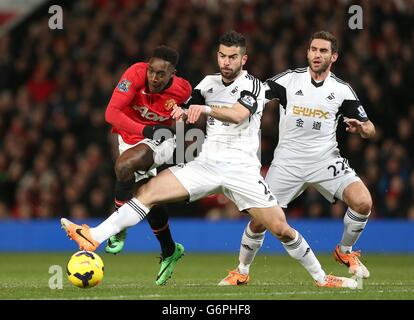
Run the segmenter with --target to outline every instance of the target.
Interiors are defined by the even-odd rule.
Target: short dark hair
[[[246,51],[246,41],[245,37],[241,34],[236,32],[237,31],[231,31],[222,35],[219,39],[219,45],[224,45],[229,47],[233,46],[240,47],[243,51],[243,55]]]
[[[155,58],[159,58],[166,61],[170,62],[172,66],[176,67],[178,63],[179,57],[179,53],[174,49],[170,47],[164,45],[160,45],[162,46],[159,46],[154,49],[152,57]]]
[[[337,53],[338,51],[338,42],[335,36],[329,32],[327,31],[317,31],[319,32],[315,32],[311,37],[309,43],[309,48],[311,43],[314,39],[321,39],[329,41],[331,43],[331,47],[332,53]]]

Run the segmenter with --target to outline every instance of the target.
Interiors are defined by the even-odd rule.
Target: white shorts
[[[156,140],[146,139],[142,140],[137,143],[132,145],[125,143],[120,135],[118,135],[119,149],[119,153],[120,155],[127,150],[131,148],[140,144],[144,144],[150,147],[154,153],[154,162],[152,166],[146,171],[142,171],[138,170],[135,174],[135,183],[143,179],[152,177],[157,175],[157,169],[155,169],[168,161],[168,160],[172,158],[174,150],[176,145],[175,138],[171,138],[164,141],[160,142]]]
[[[202,160],[196,159],[186,164],[182,164],[169,168],[176,177],[188,192],[190,196],[189,202],[194,201],[212,194],[222,193],[235,203],[240,211],[251,208],[260,208],[276,206],[278,204],[275,196],[271,193],[267,184],[260,174],[260,168],[255,165],[247,165],[243,166],[226,163],[209,163]]]
[[[348,166],[348,161],[340,156],[336,158],[332,158],[312,166],[308,166],[296,165],[292,163],[282,165],[275,161],[272,164],[266,176],[266,180],[273,194],[275,194],[281,207],[286,208],[289,203],[296,198],[306,190],[308,186],[313,186],[331,203],[335,202],[335,198],[342,200],[342,195],[345,188],[350,184],[356,181],[360,181],[360,179],[352,168]]]

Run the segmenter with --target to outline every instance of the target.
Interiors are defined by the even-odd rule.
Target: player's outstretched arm
[[[346,131],[350,133],[355,133],[360,134],[361,137],[367,139],[372,138],[375,136],[375,132],[376,132],[374,124],[369,120],[363,122],[356,119],[346,119],[345,122],[347,125]]]
[[[191,105],[187,112],[187,123],[195,123],[202,114],[205,114],[210,116],[221,121],[224,121],[237,124],[242,122],[250,116],[250,111],[245,107],[239,103],[235,103],[231,108],[210,107],[205,105]]]

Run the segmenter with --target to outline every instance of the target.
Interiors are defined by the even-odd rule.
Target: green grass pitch
[[[72,253],[0,253],[0,299],[108,299],[177,300],[241,300],[245,299],[262,300],[272,299],[276,300],[341,299],[389,299],[414,300],[414,255],[378,255],[370,254],[364,255],[363,259],[371,273],[371,278],[363,282],[363,289],[357,290],[316,288],[308,274],[298,263],[286,255],[258,255],[251,269],[251,281],[249,285],[236,287],[218,287],[217,282],[226,275],[228,270],[237,266],[237,254],[205,254],[187,253],[178,263],[175,273],[166,286],[156,286],[154,282],[159,267],[157,254],[124,254],[113,256],[99,252],[105,263],[105,276],[101,284],[92,289],[80,289],[70,285],[65,273],[66,264]],[[347,268],[334,262],[331,255],[318,255],[326,273],[347,276]],[[60,265],[63,270],[63,289],[49,289],[49,280],[53,275],[48,272],[51,265]]]

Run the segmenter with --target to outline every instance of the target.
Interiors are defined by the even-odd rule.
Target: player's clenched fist
[[[211,109],[209,106],[203,105],[190,105],[190,106],[187,112],[187,120],[186,122],[191,124],[196,122],[199,118],[201,114],[207,114],[207,115],[211,113]]]

